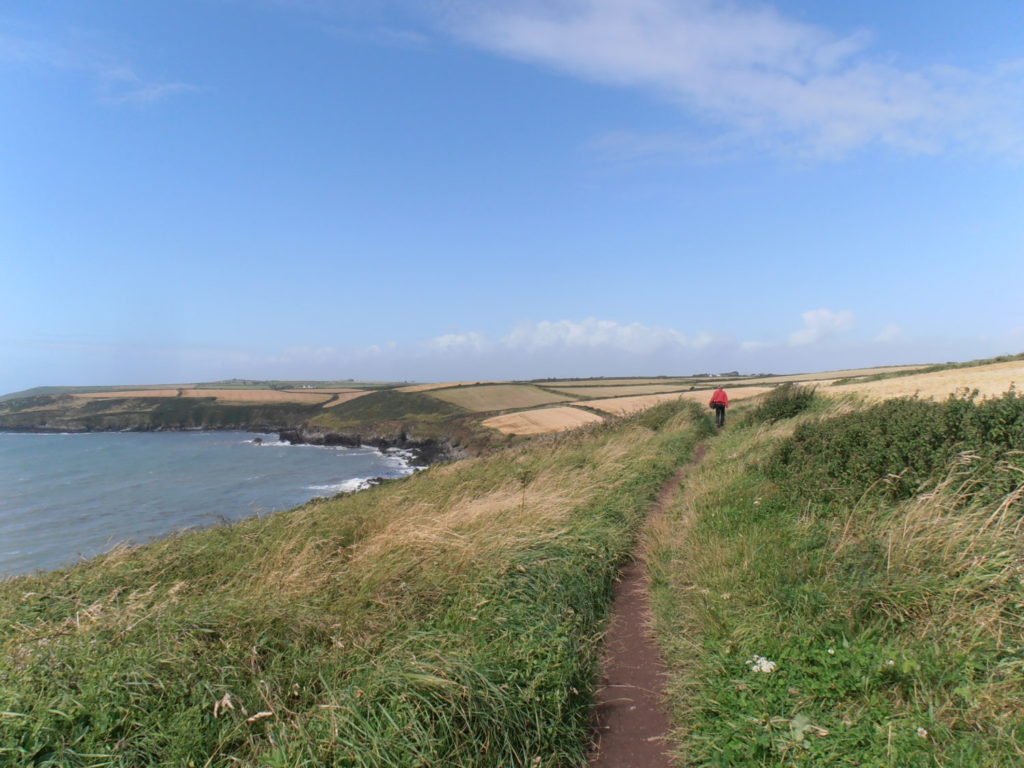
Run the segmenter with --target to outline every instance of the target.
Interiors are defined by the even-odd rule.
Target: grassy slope
[[[1011,395],[982,404],[952,400],[942,404],[908,400],[867,408],[850,403],[812,405],[812,413],[767,424],[741,418],[719,439],[657,536],[655,574],[659,634],[675,675],[671,686],[682,764],[698,766],[1014,766],[1024,764],[1024,550],[1021,540],[1021,483],[1024,467],[1019,449],[1024,437],[1024,399]],[[774,672],[755,671],[756,655],[776,663]]]
[[[294,403],[274,404],[226,404],[217,402],[212,398],[155,398],[135,397],[123,399],[81,400],[67,396],[56,397],[42,396],[34,398],[0,403],[0,428],[37,428],[43,426],[52,429],[82,430],[227,428],[231,429],[280,427],[300,424],[321,411],[320,406]]]
[[[357,495],[316,502],[292,512],[182,536],[90,561],[73,569],[0,583],[0,763],[12,766],[559,766],[583,764],[598,639],[616,571],[661,483],[688,457],[705,421],[681,405],[651,411],[631,421],[502,451],[491,457],[446,465]]]
[[[393,390],[385,390],[366,395],[328,409],[315,420],[315,424],[335,426],[370,424],[406,420],[436,420],[455,415],[464,414],[465,411],[457,406],[420,393],[406,393]]]
[[[186,389],[215,390],[235,389],[244,392],[260,389],[284,389],[292,385],[313,384],[331,387],[334,382],[251,382],[229,381],[189,385],[82,387],[41,387],[0,397],[0,428],[21,429],[45,428],[49,429],[88,430],[214,428],[248,428],[265,429],[295,427],[323,412],[319,405],[296,403],[262,402],[222,403],[212,397],[105,397],[92,400],[70,396],[74,393],[107,393],[130,390],[134,393],[155,389],[171,390]],[[356,389],[381,389],[391,385],[369,382],[343,382],[344,386]]]

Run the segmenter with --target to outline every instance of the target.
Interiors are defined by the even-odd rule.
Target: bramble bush
[[[761,403],[752,411],[750,419],[757,423],[773,422],[786,418],[792,417],[806,410],[815,401],[815,387],[799,385],[791,383],[785,383],[778,386],[764,397]]]
[[[938,478],[959,455],[974,466],[973,486],[965,499],[988,499],[1010,492],[1019,478],[1015,472],[992,472],[998,465],[1024,467],[1024,395],[1012,389],[999,397],[979,400],[977,391],[960,393],[940,403],[914,397],[889,400],[861,411],[852,412],[825,421],[804,423],[767,459],[765,468],[769,476],[783,488],[817,501],[856,501],[866,494],[893,500],[907,499]]]

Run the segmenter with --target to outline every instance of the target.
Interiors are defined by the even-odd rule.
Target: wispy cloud
[[[479,353],[487,349],[491,345],[485,334],[475,331],[470,332],[445,334],[432,338],[423,344],[424,349],[431,353],[451,354],[474,353]]]
[[[802,346],[817,343],[853,329],[854,325],[854,317],[851,311],[845,310],[837,312],[824,308],[807,311],[801,314],[804,327],[789,336],[788,343],[792,346]]]
[[[564,320],[521,323],[502,339],[502,344],[508,348],[535,351],[560,347],[597,349],[604,348],[641,354],[647,354],[662,349],[673,347],[685,347],[691,345],[685,335],[672,328],[643,325],[639,323],[623,324],[591,317],[580,321]]]
[[[770,148],[835,158],[872,144],[912,153],[937,153],[959,148],[1017,155],[1024,153],[1024,63],[1004,62],[983,73],[949,66],[916,69],[901,67],[871,49],[871,36],[861,30],[847,35],[795,20],[767,5],[723,0],[516,0],[498,5],[461,4],[448,18],[456,35],[486,50],[551,67],[591,81],[649,90],[680,105],[688,113],[727,135],[768,142]],[[620,134],[611,140],[633,152],[689,150],[693,140]]]
[[[894,323],[889,323],[875,336],[875,341],[881,343],[889,343],[903,341],[907,338],[906,330],[901,325]]]
[[[0,64],[62,70],[84,76],[91,81],[97,93],[97,101],[109,104],[153,104],[174,95],[202,90],[195,85],[180,81],[163,81],[142,76],[132,65],[110,54],[98,52],[93,47],[49,40],[10,36],[0,33]]]

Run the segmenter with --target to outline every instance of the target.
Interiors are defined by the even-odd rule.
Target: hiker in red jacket
[[[708,405],[715,410],[716,416],[716,427],[724,427],[725,419],[725,411],[728,407],[729,401],[727,394],[723,388],[719,387],[714,392]]]

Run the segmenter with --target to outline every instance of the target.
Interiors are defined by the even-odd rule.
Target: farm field
[[[472,412],[481,412],[528,408],[575,399],[567,394],[563,396],[544,391],[530,385],[498,384],[494,385],[474,386],[430,391],[429,396],[458,406]]]
[[[104,400],[138,398],[170,398],[177,397],[180,389],[153,389],[149,390],[135,389],[131,390],[110,391],[87,393],[73,393],[71,397],[81,400]]]
[[[337,399],[327,402],[324,406],[324,408],[333,408],[369,394],[371,394],[372,390],[364,390],[337,394]]]
[[[751,384],[801,382],[823,382],[827,380],[835,380],[846,378],[872,376],[918,369],[928,367],[925,365],[905,365],[901,366],[889,366],[874,368],[847,369],[810,373],[749,378],[741,380],[743,384]],[[741,382],[737,381],[732,382],[734,386]]]
[[[628,378],[618,379],[608,378],[584,380],[557,379],[533,381],[532,384],[553,388],[588,388],[613,387],[639,385],[647,385],[688,386],[709,380],[705,379],[697,379],[690,377],[650,377],[646,378]]]
[[[603,421],[602,416],[569,406],[561,406],[523,411],[492,417],[483,421],[483,425],[497,430],[503,434],[532,435],[568,430]]]
[[[352,388],[354,387],[341,388],[323,387],[325,388],[317,387],[313,388],[287,388],[280,391],[297,394],[340,394],[356,392],[365,392],[371,390]]]
[[[445,389],[454,387],[473,386],[496,383],[488,381],[466,381],[462,382],[425,383],[410,385],[397,388],[395,391],[412,393],[427,392],[440,389]]]
[[[106,400],[140,398],[214,398],[219,402],[242,403],[295,403],[311,405],[326,403],[333,397],[332,392],[304,390],[295,391],[239,388],[215,389],[179,388],[181,389],[129,390],[73,394],[72,397],[81,400]],[[359,391],[348,389],[345,393],[364,394],[369,390]]]
[[[292,393],[276,390],[246,389],[184,389],[181,397],[194,398],[214,397],[218,402],[245,403],[296,403],[312,405],[328,402],[332,396],[328,394],[306,393]]]
[[[570,388],[562,387],[554,388],[559,392],[580,397],[591,397],[610,398],[624,396],[655,394],[688,390],[692,384],[685,385],[681,384],[661,384],[659,385],[633,385],[598,387],[579,387]]]
[[[918,395],[925,398],[944,398],[963,389],[977,389],[982,396],[1001,395],[1013,385],[1024,386],[1024,361],[1013,361],[966,368],[961,368],[899,377],[864,383],[854,382],[830,388],[830,392],[856,392],[875,399]]]
[[[619,416],[630,415],[666,402],[678,400],[686,400],[704,404],[710,397],[711,390],[700,390],[691,392],[657,394],[594,400],[589,400],[585,403],[588,408],[594,408],[610,414]],[[732,402],[753,397],[770,391],[773,387],[762,387],[752,386],[748,387],[725,388]]]

